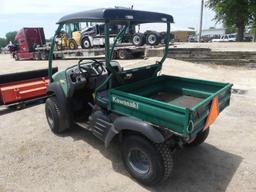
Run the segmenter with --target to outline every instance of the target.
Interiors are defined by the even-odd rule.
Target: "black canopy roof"
[[[123,23],[130,20],[132,24],[147,23],[151,23],[168,22],[173,23],[173,18],[171,15],[160,13],[145,11],[134,10],[130,9],[112,8],[100,8],[102,9],[98,9],[80,12],[67,15],[61,18],[57,23],[59,24],[64,23],[79,22],[83,21],[96,22],[101,22],[110,21],[110,20],[116,23]]]

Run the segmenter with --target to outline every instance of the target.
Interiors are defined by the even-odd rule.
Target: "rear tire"
[[[203,143],[207,138],[209,134],[210,128],[205,129],[207,130],[201,131],[199,132],[196,137],[193,141],[185,144],[185,146],[191,147],[195,147]]]
[[[41,53],[39,52],[35,52],[33,56],[34,59],[37,60],[41,60]]]
[[[78,46],[75,40],[74,39],[70,39],[69,42],[69,49],[71,50],[75,50],[79,47]]]
[[[152,33],[149,33],[146,37],[146,44],[149,45],[154,46],[159,44],[161,40],[160,35],[157,33],[156,32],[154,33],[150,32]]]
[[[134,46],[143,46],[145,43],[145,37],[143,33],[135,33],[132,38],[132,42]]]
[[[140,136],[132,135],[124,139],[122,146],[122,158],[126,168],[132,177],[133,177],[139,182],[145,185],[154,185],[164,181],[169,177],[172,171],[173,161],[171,153],[167,145],[163,144],[155,144],[144,138]]]
[[[58,134],[62,132],[68,128],[64,127],[63,126],[63,122],[65,122],[65,119],[63,113],[60,109],[57,102],[56,97],[51,97],[47,99],[45,105],[45,111],[48,124],[50,128],[53,133]]]
[[[48,53],[47,52],[43,52],[41,55],[41,59],[44,60],[48,60]]]

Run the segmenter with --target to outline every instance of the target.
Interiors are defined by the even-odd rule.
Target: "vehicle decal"
[[[125,99],[121,99],[115,96],[113,96],[112,99],[113,102],[119,104],[132,108],[137,109],[139,109],[139,104],[137,102],[124,100]]]

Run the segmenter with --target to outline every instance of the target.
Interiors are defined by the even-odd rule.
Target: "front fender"
[[[63,127],[63,129],[65,129],[69,128],[70,120],[69,122],[70,118],[68,104],[67,99],[61,85],[57,82],[53,82],[49,84],[47,90],[47,95],[50,96],[55,96],[57,101],[58,106],[62,113],[65,120],[63,123],[62,121],[63,125],[59,127]]]
[[[164,142],[164,138],[162,134],[155,128],[153,127],[149,124],[145,122],[140,120],[134,119],[127,117],[119,117],[114,121],[113,125],[109,131],[108,132],[105,139],[105,147],[107,147],[115,135],[124,130],[128,130],[140,133],[150,140],[155,143],[160,143]]]

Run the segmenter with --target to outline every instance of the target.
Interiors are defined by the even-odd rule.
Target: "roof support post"
[[[106,66],[111,72],[112,70],[111,71],[110,59],[110,52],[111,52],[109,48],[110,48],[109,39],[109,22],[106,21],[104,28],[105,44],[105,56]]]
[[[168,53],[170,40],[170,34],[171,36],[170,31],[170,27],[171,29],[170,24],[171,23],[167,22],[167,28],[165,41],[165,45],[164,54],[160,62],[161,67],[167,57]]]
[[[63,26],[63,24],[59,24],[59,25],[56,31],[52,40],[49,53],[48,60],[48,77],[52,83],[52,67],[53,53],[55,46],[55,41],[56,37],[59,33],[61,30]]]
[[[122,40],[123,37],[129,25],[125,25],[121,31],[120,29],[120,31],[117,35],[117,37],[116,37],[111,49],[110,56],[110,62],[112,60],[115,46],[116,46],[118,40]]]

